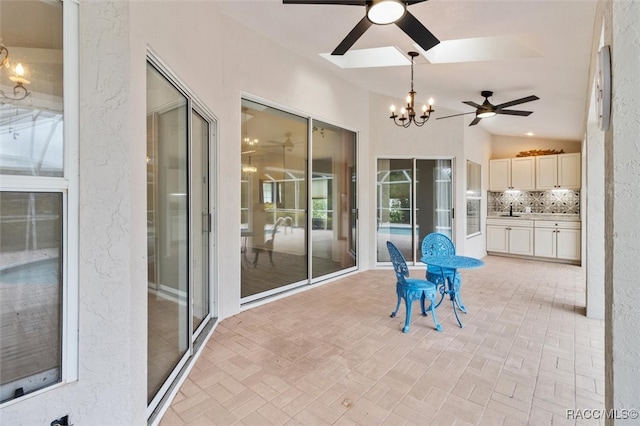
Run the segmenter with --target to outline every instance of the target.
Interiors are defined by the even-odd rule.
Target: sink
[[[504,217],[520,217],[520,215],[515,215],[517,214],[511,215],[507,214],[503,214],[499,216]]]

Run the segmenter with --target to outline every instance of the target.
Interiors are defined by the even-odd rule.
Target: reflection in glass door
[[[314,121],[312,145],[312,177],[311,188],[312,210],[312,228],[311,233],[312,249],[312,279],[356,266],[355,243],[351,225],[355,223],[355,207],[352,203],[356,195],[350,193],[355,189],[351,179],[355,171],[356,137],[355,133],[320,121]]]
[[[241,302],[246,303],[307,284],[356,267],[357,210],[356,205],[356,133],[244,98],[241,104],[241,134],[239,138],[241,146],[241,201],[240,208],[241,228],[239,233],[241,258]]]
[[[391,241],[399,248],[408,262],[420,263],[420,244],[423,237],[432,232],[440,232],[452,238],[452,161],[448,159],[437,160],[407,159],[378,159],[377,184],[377,262],[390,262],[385,241]]]
[[[242,260],[241,279],[241,296],[244,302],[263,297],[300,284],[308,279],[307,220],[307,168],[308,132],[307,119],[281,110],[243,99],[242,104],[241,169],[242,175],[241,227],[240,231]]]

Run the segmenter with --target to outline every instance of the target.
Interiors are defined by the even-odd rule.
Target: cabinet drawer
[[[535,228],[548,228],[571,229],[581,229],[581,222],[553,221],[546,221],[548,220],[543,221],[535,220]]]

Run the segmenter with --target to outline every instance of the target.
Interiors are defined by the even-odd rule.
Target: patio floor
[[[161,426],[188,425],[551,425],[600,424],[599,420],[568,420],[567,410],[604,409],[604,321],[585,318],[585,287],[581,268],[569,265],[487,256],[483,268],[463,271],[462,297],[469,313],[460,315],[465,327],[458,328],[450,303],[444,302],[436,311],[444,331],[436,332],[431,317],[420,317],[418,306],[414,306],[410,332],[403,335],[404,307],[394,319],[388,316],[395,306],[395,277],[391,269],[362,272],[243,312],[220,323],[161,422]],[[424,268],[411,271],[413,277],[424,276]]]

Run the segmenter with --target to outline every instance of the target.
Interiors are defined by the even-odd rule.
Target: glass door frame
[[[147,406],[147,419],[150,420],[162,411],[163,402],[179,389],[176,385],[181,377],[185,377],[185,367],[189,361],[195,355],[194,344],[205,329],[212,331],[212,326],[217,318],[217,288],[214,271],[216,270],[215,241],[217,219],[214,208],[217,203],[217,194],[215,186],[211,184],[211,177],[217,177],[216,158],[212,158],[217,152],[217,117],[212,113],[188,90],[186,85],[171,72],[170,67],[166,65],[154,51],[147,49],[146,63],[150,65],[178,91],[187,99],[187,118],[186,122],[187,128],[187,182],[188,194],[187,201],[188,233],[187,258],[189,266],[187,270],[188,288],[187,325],[188,347],[175,365],[167,378]],[[206,189],[209,193],[209,208],[210,222],[208,248],[209,276],[208,275],[209,311],[196,330],[193,329],[193,276],[191,269],[193,248],[193,229],[191,197],[193,197],[193,182],[192,163],[193,159],[192,126],[192,112],[196,113],[209,124],[208,140],[209,170],[209,177]]]
[[[285,106],[245,92],[240,92],[240,105],[243,100],[260,104],[297,116],[306,120],[307,132],[306,187],[307,195],[306,218],[306,240],[305,247],[307,255],[307,275],[305,279],[252,295],[240,298],[240,311],[248,309],[253,302],[259,302],[267,298],[309,285],[314,284],[339,276],[359,270],[358,259],[358,240],[359,236],[358,203],[358,155],[359,134],[357,130],[317,117],[312,116],[307,113]],[[350,267],[314,278],[312,276],[312,243],[312,196],[312,170],[313,136],[314,120],[334,126],[353,133],[355,137],[355,150],[354,155],[355,161],[356,181],[353,185],[356,189],[354,210],[356,227],[353,244],[355,248],[355,266]]]
[[[418,186],[416,179],[417,164],[421,161],[450,161],[451,165],[451,211],[450,215],[451,227],[451,239],[455,242],[455,205],[456,199],[455,194],[456,182],[455,184],[456,176],[455,172],[456,168],[455,157],[435,156],[436,157],[424,156],[398,156],[378,155],[375,159],[375,169],[374,176],[376,176],[376,198],[375,203],[376,215],[374,235],[374,239],[376,246],[378,245],[377,214],[379,199],[379,192],[377,186],[377,177],[379,172],[378,165],[380,160],[410,160],[412,164],[411,198],[410,203],[411,212],[410,217],[411,225],[412,253],[419,251],[421,242],[420,235],[416,233],[416,227],[418,222],[416,205]],[[407,265],[412,266],[423,265],[419,258],[411,260],[407,260]],[[375,266],[384,266],[391,265],[391,261],[379,261],[376,255],[375,262]]]
[[[358,220],[358,150],[359,134],[356,130],[340,125],[335,124],[330,121],[309,117],[308,138],[309,142],[308,147],[308,164],[307,168],[308,172],[307,191],[309,202],[309,212],[307,216],[309,235],[307,245],[308,243],[309,260],[308,265],[309,283],[312,284],[320,282],[358,270],[358,237],[359,233]],[[353,244],[355,248],[355,265],[338,271],[316,277],[313,277],[313,254],[312,250],[313,246],[313,239],[312,224],[313,218],[310,211],[312,207],[313,179],[313,138],[314,120],[323,123],[335,126],[347,131],[352,132],[355,136],[354,156],[356,165],[355,184],[356,191],[355,194],[355,212],[356,213],[349,212],[351,222],[351,215],[355,213],[356,228]],[[352,234],[350,230],[349,237]]]

